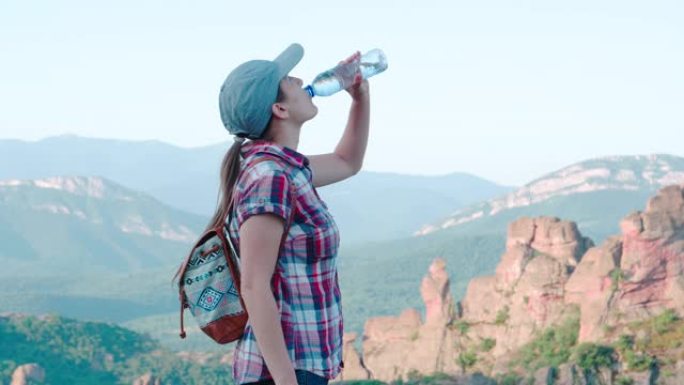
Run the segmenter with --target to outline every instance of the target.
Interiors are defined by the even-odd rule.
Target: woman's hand
[[[363,79],[363,78],[359,70],[357,73],[352,84],[348,88],[344,89],[349,93],[353,100],[358,101],[367,99],[369,95],[369,85],[367,79]],[[348,58],[340,62],[340,64],[353,62],[354,61],[359,61],[361,57],[360,51],[356,51],[355,53]]]

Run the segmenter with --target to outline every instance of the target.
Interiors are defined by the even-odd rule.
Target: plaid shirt
[[[247,141],[242,147],[241,167],[260,156],[277,157],[275,161],[263,161],[245,170],[236,186],[237,200],[229,227],[229,233],[239,251],[238,228],[251,215],[272,213],[288,221],[291,211],[295,209],[294,217],[276,265],[271,285],[275,300],[279,310],[287,349],[294,368],[306,370],[330,379],[335,378],[344,366],[342,358],[343,321],[337,271],[337,255],[339,244],[339,233],[335,221],[312,184],[312,175],[307,157],[297,151],[263,140]],[[240,384],[272,378],[258,346],[251,326],[248,321],[244,334],[236,344],[233,361],[233,377],[236,384]],[[294,184],[296,203],[292,208],[290,183]]]

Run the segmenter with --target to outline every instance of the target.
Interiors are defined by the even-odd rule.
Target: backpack
[[[178,284],[180,305],[180,338],[185,338],[184,321],[184,309],[188,308],[203,332],[219,344],[224,344],[237,340],[243,335],[248,319],[248,315],[240,291],[240,269],[239,256],[230,238],[225,218],[220,225],[203,233],[179,268],[179,280]],[[286,224],[280,244],[279,253],[282,249],[294,216],[295,208],[294,202],[295,198],[293,186],[290,182],[292,202],[291,214]],[[242,171],[262,161],[273,160],[281,163],[277,158],[267,155],[246,165]],[[233,194],[227,213],[229,221],[234,204],[238,201]],[[241,172],[236,181],[240,180]]]

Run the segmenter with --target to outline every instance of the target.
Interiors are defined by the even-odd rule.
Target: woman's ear
[[[272,104],[272,115],[280,119],[287,119],[289,116],[289,112],[287,106],[283,103],[276,103]]]

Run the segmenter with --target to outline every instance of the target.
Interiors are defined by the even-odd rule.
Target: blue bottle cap
[[[314,97],[315,95],[313,88],[311,85],[309,85],[304,88],[307,91],[311,97]]]

